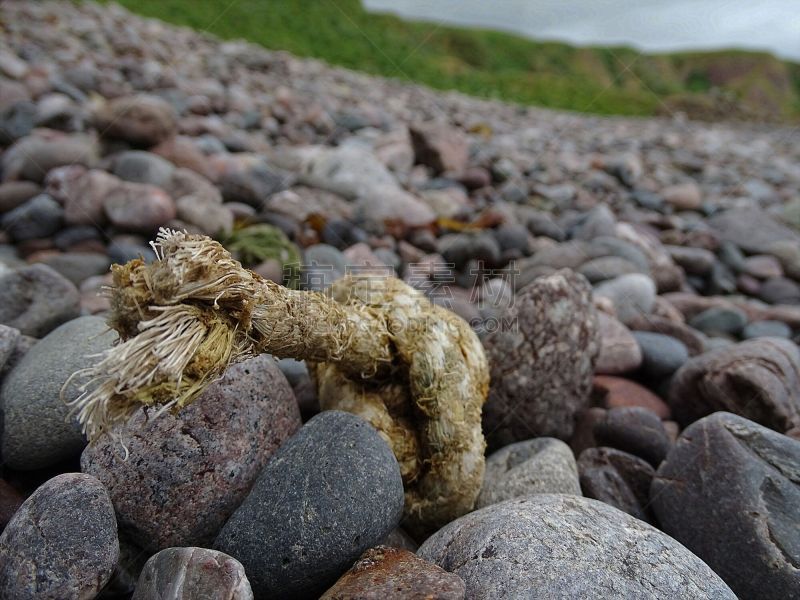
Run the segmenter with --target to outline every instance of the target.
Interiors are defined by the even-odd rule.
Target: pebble
[[[126,151],[114,156],[112,173],[121,179],[130,182],[153,185],[158,187],[165,188],[170,184],[175,168],[170,162],[159,156],[150,152],[140,151]]]
[[[469,150],[468,141],[462,133],[444,124],[427,122],[413,125],[409,129],[416,162],[428,166],[436,173],[449,172],[457,174],[463,172],[469,159]]]
[[[108,272],[111,262],[107,255],[93,252],[68,252],[49,256],[43,259],[42,263],[48,266],[77,286],[90,277]]]
[[[160,188],[146,184],[132,183],[123,183],[109,191],[104,200],[104,207],[106,215],[112,224],[124,230],[133,232],[152,233],[169,220],[176,217],[176,207],[174,201]]]
[[[689,321],[689,325],[698,330],[709,335],[718,334],[723,334],[738,335],[745,326],[748,320],[744,311],[731,307],[712,307],[705,310],[693,317]]]
[[[21,337],[21,333],[15,328],[4,325],[0,325],[0,373],[13,354]]]
[[[699,209],[702,203],[702,193],[699,187],[694,183],[684,183],[670,186],[661,190],[661,196],[665,202],[678,211],[691,211]]]
[[[62,224],[64,211],[58,203],[46,194],[40,194],[31,199],[4,215],[0,223],[5,231],[17,242],[38,238],[44,238],[50,236],[58,231]]]
[[[3,407],[2,454],[5,465],[20,470],[40,469],[77,456],[86,444],[78,423],[72,419],[67,420],[69,409],[60,398],[62,386],[73,373],[94,363],[95,355],[110,348],[117,335],[108,331],[104,320],[98,317],[88,316],[72,320],[60,326],[33,346],[5,378],[0,393],[0,403]],[[65,392],[65,401],[74,400],[78,395],[77,384],[73,383]]]
[[[764,426],[783,432],[800,425],[800,349],[792,341],[776,338],[758,338],[710,351],[687,362],[674,376],[670,387],[668,400],[676,421],[684,427],[699,419],[717,411],[728,411],[751,419]]]
[[[483,423],[490,447],[496,448],[535,436],[546,436],[569,439],[574,427],[574,416],[588,404],[594,366],[600,345],[596,313],[590,299],[590,288],[584,277],[565,269],[554,275],[538,279],[518,292],[515,302],[503,318],[515,325],[488,334],[483,341],[491,371],[491,385],[488,399],[483,411]]]
[[[605,447],[594,447],[583,450],[578,459],[578,466],[580,474],[580,484],[585,496],[605,503],[644,522],[656,525],[648,501],[650,486],[655,472],[652,466],[639,457],[617,449]]]
[[[608,375],[618,375],[634,371],[642,364],[642,354],[639,344],[628,329],[615,318],[602,312],[597,312],[600,343],[600,349],[594,373]]]
[[[797,568],[800,556],[797,540],[797,524],[800,518],[800,442],[760,426],[744,418],[725,412],[718,412],[692,424],[682,433],[672,451],[658,470],[651,489],[652,504],[663,530],[694,552],[721,576],[739,597],[782,600],[794,596],[800,587],[800,573]]]
[[[755,208],[733,208],[713,216],[708,220],[708,224],[721,240],[730,242],[749,254],[768,254],[772,246],[778,242],[786,241],[800,244],[800,233],[776,221],[763,210]]]
[[[761,300],[770,304],[800,304],[800,284],[790,279],[781,277],[775,277],[764,282],[760,287],[758,291],[758,295]]]
[[[0,213],[5,213],[11,211],[40,193],[41,188],[37,183],[26,181],[10,181],[8,182],[0,183]]]
[[[379,546],[366,551],[353,566],[329,589],[321,596],[319,600],[383,600],[387,598],[406,600],[429,598],[439,600],[464,600],[466,587],[463,580],[457,575],[447,572],[439,567],[419,558],[408,550]]]
[[[138,147],[148,147],[156,145],[175,134],[176,126],[176,117],[174,109],[168,102],[157,96],[146,94],[138,94],[134,96],[124,96],[110,100],[99,109],[94,116],[94,124],[102,137],[120,139]]]
[[[768,279],[780,277],[784,274],[780,262],[776,257],[769,255],[756,255],[748,257],[744,261],[743,268],[743,272],[753,277],[760,279]]]
[[[594,289],[594,297],[599,298],[606,298],[611,302],[616,312],[616,316],[622,323],[627,324],[639,316],[650,314],[654,306],[656,294],[656,288],[652,279],[642,274],[626,274],[600,284]]]
[[[640,407],[618,407],[609,409],[598,422],[593,425],[593,436],[599,446],[606,446],[627,452],[646,460],[656,468],[666,456],[671,446],[670,440],[659,416],[650,410]]]
[[[131,600],[193,600],[204,599],[253,600],[253,594],[243,567],[238,561],[218,551],[196,547],[176,547],[163,550],[149,558],[140,575]]]
[[[51,268],[39,263],[14,270],[0,275],[0,323],[19,329],[23,334],[40,337],[45,335],[59,325],[77,316],[79,309],[79,294],[75,285]]]
[[[680,246],[665,245],[664,247],[668,252],[673,261],[683,268],[687,274],[704,276],[709,274],[714,267],[716,260],[714,253],[703,248],[699,248]]]
[[[119,545],[113,508],[104,487],[94,477],[78,473],[67,473],[56,476],[40,486],[21,506],[0,536],[0,596],[7,599],[67,600],[79,600],[95,597],[109,580],[119,557]]]
[[[467,598],[493,598],[498,600],[526,597],[566,598],[585,597],[642,597],[735,599],[735,595],[707,565],[677,542],[653,527],[604,503],[576,496],[552,494],[539,494],[529,497],[500,503],[475,511],[452,522],[430,537],[419,549],[418,556],[458,575],[465,581]]]
[[[607,257],[596,258],[586,262],[577,271],[583,275],[593,284],[612,279],[625,275],[639,272],[640,270],[636,265],[624,258],[616,256],[605,256]]]
[[[788,339],[792,337],[792,329],[783,322],[777,321],[763,320],[765,321],[757,321],[749,323],[743,330],[741,334],[743,340],[765,337],[772,337]]]
[[[20,139],[3,152],[0,162],[4,181],[16,179],[24,179],[40,184],[50,170],[60,166],[77,164],[90,166],[95,162],[97,154],[96,145],[92,139],[82,134],[47,136],[31,135]]]
[[[107,196],[121,184],[120,179],[106,172],[96,169],[87,170],[79,165],[71,165],[51,170],[45,180],[47,192],[59,201],[64,207],[64,220],[66,225],[88,225],[98,227],[106,224],[106,218],[104,210],[104,203]]]
[[[648,389],[632,381],[620,377],[597,375],[593,381],[593,396],[598,398],[602,405],[609,409],[619,407],[642,407],[650,410],[663,419],[669,419],[671,414],[670,407],[658,396]]]
[[[149,421],[142,410],[125,425],[113,431],[119,438],[105,436],[83,451],[81,469],[99,479],[109,491],[119,520],[120,529],[139,546],[154,551],[174,546],[209,545],[227,519],[245,498],[261,470],[273,454],[301,425],[296,401],[289,385],[271,357],[259,356],[231,366],[221,380],[214,383],[194,402],[176,415],[165,414]]]
[[[552,438],[537,438],[515,443],[498,450],[487,458],[483,486],[476,502],[476,509],[507,500],[539,493],[558,493],[580,495],[580,487],[577,477],[578,473],[575,459],[569,446],[560,440]]]
[[[635,331],[633,335],[639,346],[643,357],[641,368],[642,373],[656,381],[670,376],[688,361],[689,357],[688,349],[682,342],[670,336],[658,333]]]
[[[331,586],[358,558],[365,550],[378,544],[398,525],[403,509],[403,487],[398,464],[389,447],[370,425],[354,415],[337,411],[326,411],[314,417],[294,436],[282,446],[262,471],[248,496],[223,527],[214,544],[215,548],[238,559],[245,567],[256,597],[294,597],[317,596]]]

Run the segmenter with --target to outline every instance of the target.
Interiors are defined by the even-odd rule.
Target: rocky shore
[[[701,124],[681,119],[604,118],[512,106],[373,77],[144,19],[111,4],[6,1],[0,4],[0,420],[0,597],[20,599],[359,598],[793,598],[800,591],[800,131],[772,126]],[[110,264],[155,257],[148,243],[162,226],[212,236],[263,277],[291,287],[319,291],[349,272],[368,270],[398,277],[463,318],[480,336],[492,377],[483,417],[488,463],[475,509],[422,540],[403,531],[403,482],[397,461],[382,436],[354,414],[319,410],[315,384],[304,362],[259,355],[233,367],[187,409],[150,420],[144,413],[89,447],[66,403],[81,394],[70,375],[93,364],[117,339],[105,324]]]

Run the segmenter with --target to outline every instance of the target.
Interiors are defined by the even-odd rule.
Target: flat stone
[[[596,313],[592,303],[589,285],[583,277],[571,271],[565,270],[554,275],[538,279],[518,292],[515,302],[504,315],[503,320],[514,324],[488,334],[483,341],[491,371],[491,387],[483,415],[483,425],[491,447],[496,448],[535,436],[546,436],[569,439],[573,431],[575,415],[588,404],[594,366],[600,345]]]
[[[142,410],[126,424],[112,432],[120,437],[104,436],[85,449],[81,458],[81,470],[97,477],[109,491],[123,532],[141,547],[154,551],[173,546],[209,545],[227,519],[245,498],[261,470],[275,452],[301,425],[297,405],[288,383],[270,356],[259,356],[229,367],[222,379],[209,386],[198,399],[175,415],[165,414],[149,421]]]
[[[646,460],[656,468],[665,457],[672,445],[660,418],[653,411],[640,407],[619,407],[609,409],[602,418],[594,425],[593,434],[598,445],[612,447],[629,453]]]
[[[717,233],[721,240],[731,242],[749,254],[767,254],[776,242],[789,241],[795,243],[800,243],[800,233],[780,223],[769,216],[767,212],[759,208],[735,208],[720,213],[711,217],[708,222],[709,226]]]
[[[104,201],[104,207],[106,215],[112,224],[124,230],[145,233],[152,233],[172,219],[176,217],[176,207],[174,202],[167,193],[157,187],[146,184],[130,183],[125,182],[110,190]]]
[[[578,461],[581,487],[585,496],[598,500],[616,508],[644,522],[655,524],[648,501],[651,482],[655,472],[652,466],[640,458],[617,449],[604,447],[597,447],[584,450],[580,455]]]
[[[79,311],[79,293],[75,285],[47,265],[35,264],[14,270],[0,276],[0,323],[19,329],[23,334],[40,337],[45,335],[59,325],[77,316]]]
[[[634,332],[633,336],[639,345],[643,358],[641,368],[642,373],[656,380],[662,379],[670,376],[682,366],[689,358],[688,350],[682,342],[670,336],[658,333],[648,332]]]
[[[595,374],[618,375],[634,371],[642,364],[642,353],[639,345],[628,328],[615,318],[602,312],[597,311],[600,342],[600,349],[595,368]]]
[[[94,364],[97,354],[110,348],[117,335],[109,331],[104,320],[98,317],[88,316],[72,320],[57,328],[33,346],[5,378],[0,393],[0,404],[3,408],[2,453],[5,464],[19,470],[40,469],[77,456],[86,444],[79,425],[74,418],[66,420],[70,410],[60,396],[63,385],[74,372]],[[71,401],[79,395],[77,381],[65,389],[64,400]]]
[[[66,473],[55,477],[42,485],[23,503],[0,536],[0,597],[23,600],[79,600],[95,597],[109,580],[119,557],[119,548],[114,511],[105,489],[95,478],[79,473]]]
[[[462,600],[465,596],[465,583],[459,576],[448,572],[439,567],[419,558],[409,551],[385,546],[379,546],[366,551],[350,570],[346,573],[327,591],[321,596],[319,600],[383,600],[387,598],[406,600],[429,598],[433,600]]]
[[[559,493],[580,495],[580,486],[577,479],[577,467],[570,447],[560,440],[552,438],[537,438],[505,446],[487,458],[483,486],[476,502],[476,508],[480,508],[503,501],[538,493]]]
[[[97,146],[90,137],[82,134],[72,135],[32,135],[22,138],[5,150],[0,161],[4,180],[23,179],[39,183],[43,181],[45,176],[51,169],[64,165],[71,165],[78,164],[90,167],[96,160],[97,154]]]
[[[673,539],[647,524],[601,502],[576,496],[549,494],[539,494],[525,498],[507,501],[478,510],[453,521],[428,539],[420,548],[418,555],[462,577],[466,584],[466,597],[503,599],[520,598],[575,598],[582,597],[735,599],[735,595],[707,565]]]
[[[139,577],[132,600],[195,600],[204,599],[253,600],[253,594],[242,565],[233,558],[215,550],[195,547],[177,547],[163,550],[152,556],[145,565]]]
[[[94,116],[94,125],[103,137],[121,139],[140,147],[148,147],[156,145],[175,134],[176,126],[176,118],[174,110],[168,102],[157,96],[142,94],[138,94],[134,96],[124,96],[112,99],[100,108]]]
[[[639,316],[649,314],[652,310],[655,302],[656,292],[656,287],[651,278],[642,274],[628,274],[603,282],[594,289],[594,296],[600,298],[607,298],[613,305],[618,319],[623,323],[628,323]]]
[[[747,323],[747,317],[744,311],[731,307],[712,307],[703,311],[690,319],[689,324],[694,328],[707,334],[728,334],[737,335],[744,327]]]
[[[781,600],[792,597],[800,587],[800,547],[796,530],[800,521],[800,442],[729,413],[718,412],[695,423],[684,430],[667,459],[659,468],[651,488],[652,505],[664,531],[693,551],[721,576],[739,597]]]
[[[594,377],[592,394],[600,405],[608,409],[619,407],[642,407],[650,410],[663,419],[669,419],[671,415],[670,408],[665,401],[648,389],[637,383],[624,378],[601,375]]]
[[[111,262],[107,255],[91,252],[68,252],[66,253],[54,254],[43,259],[42,262],[57,272],[77,286],[90,277],[108,272]]]
[[[748,324],[743,330],[741,334],[743,339],[751,339],[763,337],[775,337],[779,338],[790,339],[792,335],[792,329],[784,323],[779,321],[763,320],[765,321],[756,321]]]
[[[759,338],[717,349],[689,360],[674,376],[670,387],[668,400],[676,420],[684,427],[705,416],[717,411],[726,411],[746,417],[777,431],[783,432],[800,425],[800,350],[792,341],[776,338]]]
[[[282,446],[263,470],[247,498],[226,523],[215,542],[215,547],[239,560],[245,567],[256,597],[313,597],[325,592],[365,550],[378,544],[397,526],[403,510],[403,487],[398,464],[389,447],[370,425],[354,415],[337,411],[325,411],[309,420],[300,431]]]

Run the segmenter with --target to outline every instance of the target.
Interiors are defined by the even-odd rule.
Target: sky
[[[800,62],[800,0],[362,0],[366,8],[429,21],[512,31],[536,39],[558,40],[580,45],[600,45],[623,44],[654,52],[699,49],[744,48],[770,51],[779,56]]]

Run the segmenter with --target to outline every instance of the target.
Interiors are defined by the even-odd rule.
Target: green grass
[[[604,114],[647,115],[657,114],[671,97],[704,96],[714,85],[712,72],[729,78],[719,86],[733,92],[744,102],[770,98],[771,119],[792,119],[800,114],[799,65],[782,62],[769,55],[739,52],[693,53],[669,55],[647,55],[628,48],[577,48],[563,43],[539,42],[497,31],[436,26],[430,23],[407,21],[390,15],[367,13],[358,0],[118,0],[124,6],[138,13],[211,33],[226,39],[242,38],[272,49],[280,49],[373,74],[413,81],[440,89],[453,89],[477,96],[563,109]]]

